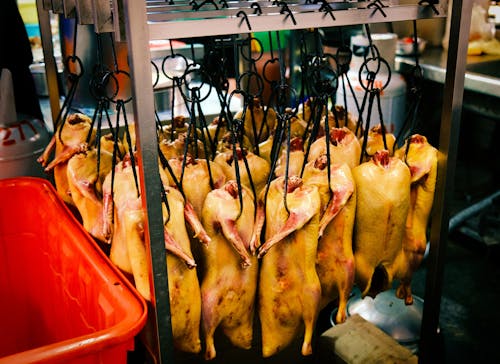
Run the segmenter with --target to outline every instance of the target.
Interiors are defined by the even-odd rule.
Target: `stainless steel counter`
[[[481,93],[496,97],[500,97],[500,56],[483,55],[479,56],[468,56],[466,69],[464,89]],[[433,81],[444,84],[446,72],[446,62],[447,52],[440,48],[431,48],[424,51],[419,59],[419,63],[424,73],[424,78]],[[395,60],[395,67],[396,71],[403,73],[410,71],[415,64],[415,59],[412,57],[397,56]]]

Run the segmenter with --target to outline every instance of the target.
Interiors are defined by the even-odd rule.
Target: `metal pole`
[[[156,331],[152,350],[154,350],[159,363],[173,363],[173,338],[172,334],[166,261],[166,255],[163,228],[163,221],[161,205],[161,182],[159,174],[158,153],[158,144],[155,125],[154,103],[150,61],[149,38],[145,1],[124,0],[123,4],[126,27],[126,35],[128,43],[128,58],[130,66],[137,146],[139,154],[139,161],[141,192],[144,210],[147,212],[145,222],[145,239],[146,249],[149,254],[152,274],[150,278],[152,289],[152,309],[149,313],[149,319],[153,321],[153,327]]]
[[[451,15],[450,35],[448,49],[447,68],[443,100],[439,145],[438,176],[436,191],[435,209],[431,223],[430,250],[428,261],[424,305],[419,352],[419,363],[430,363],[435,362],[435,357],[438,350],[436,346],[439,342],[438,338],[439,318],[444,268],[444,260],[448,236],[449,214],[449,205],[452,195],[454,183],[456,161],[464,85],[464,80],[472,5],[472,1],[466,0],[453,0]]]
[[[37,10],[40,29],[46,75],[49,94],[49,101],[51,109],[52,119],[53,123],[56,120],[60,110],[60,94],[58,84],[58,72],[53,50],[52,34],[50,20],[49,11],[44,9],[43,0],[37,0]]]

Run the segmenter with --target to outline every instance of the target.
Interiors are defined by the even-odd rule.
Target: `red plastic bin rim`
[[[137,301],[142,308],[142,314],[138,317],[126,316],[123,321],[111,327],[93,333],[32,349],[0,358],[0,363],[14,363],[70,362],[71,358],[84,356],[97,353],[103,349],[110,349],[121,345],[141,331],[147,321],[147,305],[144,299],[127,279],[109,259],[86,230],[82,226],[59,196],[56,190],[48,180],[36,177],[16,177],[12,178],[0,179],[0,191],[5,188],[37,188],[41,191],[53,195],[54,208],[59,209],[66,215],[70,223],[75,225],[89,239],[89,255],[93,254],[95,259],[99,260],[115,275],[114,280],[122,285],[131,296],[132,300]]]

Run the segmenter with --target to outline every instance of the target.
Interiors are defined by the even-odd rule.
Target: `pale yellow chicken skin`
[[[401,281],[396,293],[398,297],[404,299],[408,305],[413,303],[413,297],[411,291],[411,282],[413,274],[419,267],[423,259],[427,243],[427,236],[426,231],[433,204],[437,175],[438,157],[438,153],[437,149],[430,145],[425,137],[417,134],[410,137],[408,141],[400,148],[395,152],[395,156],[406,162],[410,169],[411,177],[410,205],[405,227],[405,232],[402,243],[403,249],[400,259],[398,261],[398,277]],[[409,141],[409,149],[406,148]]]
[[[319,232],[320,197],[316,186],[302,185],[302,180],[295,176],[290,178],[286,196],[289,215],[283,202],[284,188],[284,178],[280,177],[271,182],[266,203],[266,228],[265,232],[266,242],[260,247],[258,256],[262,259],[259,282],[259,313],[262,337],[262,353],[264,357],[269,357],[284,349],[303,331],[302,355],[312,355],[312,337],[318,313],[321,296],[321,286],[316,269],[317,248]]]
[[[257,285],[258,269],[257,258],[250,254],[249,248],[254,232],[254,216],[255,210],[253,194],[247,187],[241,186],[242,202],[240,202],[237,183],[232,179],[223,186],[208,193],[202,211],[202,221],[211,240],[210,245],[202,252],[205,266],[201,285],[202,303],[202,324],[206,347],[205,359],[210,360],[216,358],[216,351],[214,339],[215,330],[220,327],[232,344],[239,348],[250,349],[252,344],[253,332],[254,307]]]
[[[376,153],[371,161],[362,163],[352,171],[356,185],[357,199],[354,240],[354,250],[356,277],[356,283],[359,287],[363,296],[369,295],[373,297],[382,291],[389,289],[397,271],[397,265],[395,261],[402,249],[402,240],[405,233],[405,225],[410,205],[410,170],[401,160],[389,156],[388,151],[383,150]]]
[[[316,267],[321,284],[321,309],[338,297],[339,304],[336,316],[336,323],[343,323],[346,318],[346,306],[354,284],[354,258],[352,246],[356,201],[355,185],[350,168],[346,164],[338,165],[334,164],[330,166],[330,186],[328,179],[327,156],[323,155],[316,160],[308,163],[305,168],[303,177],[306,184],[317,186],[320,193],[321,203],[320,238],[318,244]]]

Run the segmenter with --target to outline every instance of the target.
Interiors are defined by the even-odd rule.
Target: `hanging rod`
[[[264,31],[293,30],[313,28],[375,23],[434,18],[446,16],[447,8],[441,3],[436,6],[438,14],[429,6],[415,4],[411,5],[392,5],[384,7],[382,12],[370,7],[359,8],[362,3],[364,7],[371,2],[363,2],[351,3],[330,3],[335,15],[335,20],[326,14],[319,11],[319,4],[313,5],[288,6],[295,19],[295,23],[285,14],[280,13],[279,7],[262,7],[263,15],[253,14],[253,8],[244,9],[252,29],[246,26],[236,14],[242,9],[228,8],[216,10],[181,12],[185,18],[172,16],[170,12],[148,12],[148,20],[150,39],[164,39],[167,33],[170,39],[234,34]],[[208,14],[209,18],[201,17]]]

